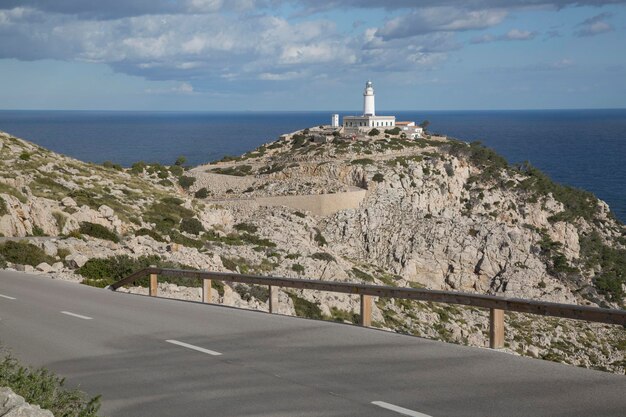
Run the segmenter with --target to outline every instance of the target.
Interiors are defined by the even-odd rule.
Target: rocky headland
[[[322,127],[293,132],[243,155],[192,168],[180,160],[170,166],[139,162],[126,169],[111,163],[89,165],[0,132],[0,266],[39,273],[103,287],[144,266],[154,265],[421,288],[440,289],[624,309],[626,301],[626,227],[614,218],[608,206],[587,192],[556,184],[530,165],[512,166],[494,152],[480,145],[435,136],[416,140],[404,139],[398,129],[378,132],[357,141]],[[511,313],[506,314],[506,349],[513,353],[625,374],[626,331],[621,327]],[[399,300],[377,299],[374,308],[374,327],[456,343],[485,347],[488,343],[488,312],[458,306]],[[280,292],[280,313],[356,323],[359,305],[356,296],[289,290]],[[215,302],[261,310],[269,308],[267,288],[215,283]],[[200,301],[199,283],[172,281],[160,283],[160,295]],[[129,287],[125,291],[146,293],[145,287]]]

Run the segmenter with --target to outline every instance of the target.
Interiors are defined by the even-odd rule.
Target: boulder
[[[14,266],[16,271],[25,272],[34,272],[35,269],[30,265],[18,265],[20,264]]]
[[[53,257],[57,255],[57,247],[55,243],[47,240],[43,242],[43,249],[46,254],[46,255],[51,256]]]
[[[90,259],[85,256],[81,254],[77,253],[78,254],[74,254],[68,255],[65,259],[65,260],[70,267],[73,268],[80,268]]]
[[[52,412],[42,409],[36,405],[31,405],[26,402],[23,397],[20,396],[15,393],[9,388],[5,387],[0,388],[0,415],[7,417],[54,417]]]
[[[98,209],[99,213],[105,218],[109,219],[112,218],[115,214],[113,210],[113,209],[106,205],[101,205]]]
[[[37,270],[42,272],[47,273],[52,271],[52,266],[51,266],[47,263],[43,262],[39,264],[36,267]]]
[[[77,204],[73,198],[69,197],[66,197],[61,200],[61,204],[65,207],[69,207],[67,208],[73,207],[77,207]]]
[[[64,265],[62,262],[56,262],[51,266],[53,271],[58,272],[62,270]]]

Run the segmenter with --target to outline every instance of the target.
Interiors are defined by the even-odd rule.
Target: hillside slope
[[[498,155],[479,145],[437,138],[412,142],[390,132],[358,142],[337,137],[317,144],[315,132],[307,129],[243,155],[185,171],[178,165],[135,164],[131,169],[82,163],[5,134],[0,135],[0,232],[6,236],[49,235],[34,243],[42,250],[32,259],[20,259],[6,241],[0,248],[6,266],[19,267],[28,263],[46,273],[80,280],[82,274],[91,285],[105,285],[138,267],[154,263],[206,269],[453,290],[620,308],[624,306],[626,263],[625,227],[613,218],[607,205],[585,192],[558,185],[530,166],[511,167]],[[507,314],[507,347],[511,352],[624,373],[626,338],[622,328],[577,322]],[[379,299],[373,314],[377,327],[454,342],[485,346],[488,333],[486,312],[468,308]],[[282,313],[356,322],[359,302],[353,297],[322,293],[291,291],[281,293]],[[256,200],[279,196],[333,194],[341,199],[341,193],[358,188],[368,190],[359,207],[319,217],[290,207],[267,207]],[[219,302],[266,310],[268,292],[262,288],[226,285],[217,287]],[[198,289],[163,284],[163,292],[199,300]]]

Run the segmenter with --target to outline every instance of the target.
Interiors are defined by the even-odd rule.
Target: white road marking
[[[182,342],[175,340],[166,340],[166,342],[184,347],[201,352],[211,355],[217,356],[222,355],[221,353],[207,349],[193,345]]]
[[[66,311],[61,311],[62,314],[65,314],[70,316],[87,320],[91,320],[93,318],[86,316],[82,315],[73,313]]]
[[[388,403],[381,401],[374,401],[370,403],[372,404],[385,409],[396,412],[403,415],[414,417],[431,417],[431,416],[415,411]]]
[[[13,300],[17,299],[16,298],[9,296],[1,294],[0,293],[0,297],[3,298]]]

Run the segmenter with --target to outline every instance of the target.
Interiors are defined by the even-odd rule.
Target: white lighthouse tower
[[[375,116],[375,99],[373,86],[371,81],[368,80],[363,94],[364,98],[363,111],[363,116]]]
[[[391,128],[395,126],[395,116],[377,116],[375,112],[375,96],[372,82],[368,80],[363,93],[363,114],[359,116],[344,116],[343,121],[343,126],[345,129],[364,132],[369,131],[373,128]]]

